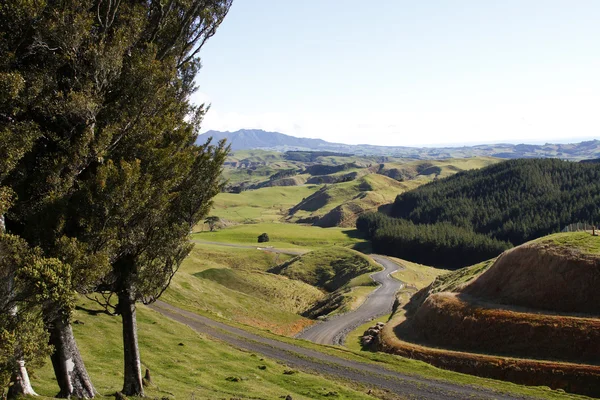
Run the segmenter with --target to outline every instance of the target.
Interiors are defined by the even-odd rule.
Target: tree
[[[74,204],[96,184],[103,186],[102,178],[135,180],[137,193],[119,185],[106,189],[116,198],[97,203],[109,209],[119,208],[120,193],[158,195],[156,199],[143,199],[138,206],[165,212],[165,201],[174,199],[177,185],[183,182],[197,155],[194,145],[195,130],[205,111],[203,107],[192,107],[187,100],[194,89],[193,80],[200,66],[198,52],[219,26],[232,2],[227,0],[146,1],[59,0],[54,2],[11,1],[0,6],[0,79],[11,83],[2,87],[3,108],[0,112],[0,132],[9,134],[11,139],[31,136],[31,150],[24,153],[4,182],[16,195],[6,213],[6,231],[24,239],[31,248],[39,249],[45,258],[55,260],[56,272],[64,274],[62,281],[72,298],[44,299],[44,318],[55,350],[52,361],[60,388],[59,396],[93,397],[95,392],[78,351],[70,325],[73,293],[87,293],[126,263],[126,259],[144,260],[149,254],[139,242],[129,246],[122,244],[153,224],[139,222],[138,217],[147,217],[148,213],[140,212],[130,216],[130,225],[123,227],[122,243],[104,231],[94,237],[88,235],[90,218],[107,213],[93,204],[87,209]],[[186,153],[182,166],[160,161],[163,156]],[[184,250],[175,255],[169,254],[166,264],[176,265]],[[108,220],[106,230],[119,231]],[[126,357],[126,378],[132,368]],[[154,191],[147,188],[156,182],[161,182]],[[102,242],[105,237],[114,241]]]
[[[258,236],[258,243],[270,242],[269,241],[269,237],[267,233],[262,233],[262,234]]]
[[[212,233],[216,228],[218,225],[220,221],[220,218],[217,216],[209,216],[203,221],[210,226],[209,227],[209,228]]]

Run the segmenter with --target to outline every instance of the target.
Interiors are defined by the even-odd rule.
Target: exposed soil
[[[462,292],[471,296],[489,300],[495,303],[520,306],[549,311],[600,315],[600,256],[586,255],[575,250],[544,243],[530,243],[512,249],[502,254],[491,268],[464,288]]]
[[[379,339],[381,350],[426,361],[438,366],[462,372],[530,385],[543,385],[585,395],[600,396],[600,317],[600,257],[549,243],[532,242],[512,249],[499,256],[492,266],[465,284],[454,288],[459,293],[445,292],[436,293],[433,287],[421,291],[405,306],[407,319],[400,313],[384,329]]]
[[[464,295],[446,292],[431,295],[417,311],[412,319],[412,324],[418,340],[430,345],[465,351],[490,353],[502,355],[517,355],[524,358],[546,359],[600,365],[600,319],[535,313],[500,308],[496,305],[482,302]]]

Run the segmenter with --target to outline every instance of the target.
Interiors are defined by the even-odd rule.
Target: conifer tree
[[[161,255],[152,252],[160,226],[151,223],[166,213],[179,197],[185,198],[184,184],[197,160],[205,156],[219,164],[225,151],[224,146],[199,148],[193,145],[204,107],[193,107],[189,101],[200,64],[198,52],[215,31],[229,10],[231,0],[128,1],[122,0],[61,0],[49,2],[33,2],[16,0],[0,5],[0,66],[1,100],[11,97],[11,110],[0,110],[0,134],[25,141],[31,149],[24,152],[2,183],[16,195],[5,211],[6,231],[21,238],[62,276],[64,296],[40,297],[45,323],[55,350],[52,361],[60,388],[59,396],[94,397],[95,391],[83,364],[70,325],[74,292],[88,293],[118,270],[119,283],[144,281],[131,263],[161,265],[167,277],[186,252],[182,231],[184,224],[178,219],[167,219],[172,225],[181,224],[166,242],[178,249],[159,260]],[[106,228],[93,237],[89,230],[98,215],[122,208],[131,204],[130,224],[117,228],[106,220]],[[74,201],[90,194],[115,196],[88,201],[89,208],[74,206]],[[208,197],[196,196],[206,203],[215,192],[210,187],[201,186]],[[35,269],[24,275],[31,279],[53,280],[35,273]],[[116,288],[120,297],[127,290],[128,283]],[[203,205],[192,211],[192,215],[203,215]],[[167,284],[160,274],[146,276]],[[141,393],[136,387],[130,390],[125,384],[127,394]],[[141,234],[146,243],[133,240]]]

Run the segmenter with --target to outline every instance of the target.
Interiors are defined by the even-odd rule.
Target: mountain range
[[[354,145],[328,142],[321,139],[300,138],[280,133],[254,129],[243,129],[234,132],[208,131],[198,136],[197,143],[204,143],[210,136],[215,140],[226,139],[233,151],[256,149],[280,151],[326,151],[361,155],[390,156],[419,159],[432,159],[457,158],[479,156],[491,156],[501,158],[556,158],[579,161],[600,158],[600,140],[583,141],[579,143],[559,144],[546,143],[542,145],[526,144],[486,144],[471,146],[449,147],[417,147],[395,146],[381,146],[364,144]]]

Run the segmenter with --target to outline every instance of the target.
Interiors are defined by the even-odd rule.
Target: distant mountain
[[[292,150],[313,151],[328,151],[361,155],[392,156],[396,157],[420,159],[433,159],[456,158],[479,156],[490,156],[509,159],[516,158],[557,158],[576,161],[600,158],[600,140],[594,140],[571,144],[546,144],[542,145],[520,144],[492,144],[456,147],[435,147],[377,146],[368,144],[352,145],[328,142],[320,139],[300,138],[276,132],[269,132],[255,129],[251,130],[242,129],[234,132],[209,131],[198,136],[198,143],[203,143],[208,137],[212,137],[216,140],[225,139],[232,145],[232,151],[252,149],[274,150],[283,152]]]
[[[261,130],[248,130],[244,129],[233,132],[224,132],[211,130],[199,136],[198,142],[203,142],[209,137],[213,137],[214,140],[226,139],[231,145],[233,151],[251,149],[258,149],[313,150],[332,145],[336,146],[339,144],[330,143],[320,139],[300,138],[276,132],[269,132]]]

